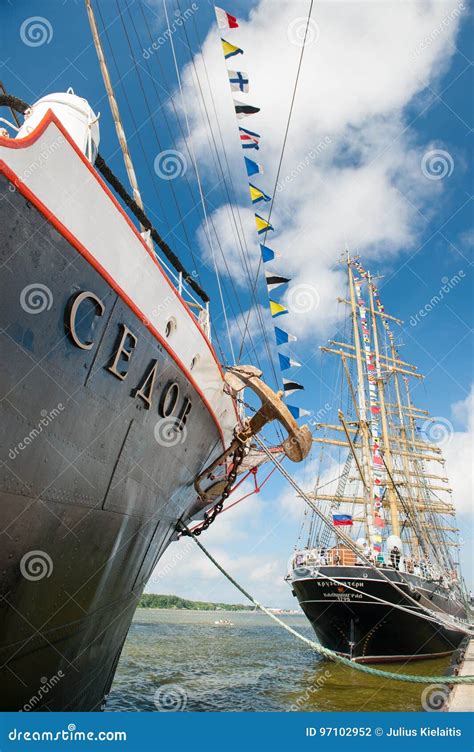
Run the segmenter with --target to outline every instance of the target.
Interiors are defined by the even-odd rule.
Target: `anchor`
[[[233,366],[228,369],[225,375],[225,383],[232,393],[236,395],[246,387],[250,388],[259,398],[261,402],[260,408],[251,418],[244,421],[240,429],[235,432],[235,436],[229,447],[215,460],[195,479],[194,486],[201,500],[208,503],[224,493],[234,482],[237,472],[237,468],[234,464],[232,481],[229,485],[229,477],[219,480],[205,491],[200,487],[203,480],[210,477],[215,469],[224,462],[226,458],[235,453],[240,454],[243,460],[245,448],[252,437],[258,433],[267,423],[276,420],[284,427],[288,435],[281,445],[282,450],[288,458],[294,462],[301,462],[308,454],[312,445],[312,435],[307,425],[300,427],[286,406],[281,399],[283,392],[275,392],[261,380],[262,371],[255,366]]]

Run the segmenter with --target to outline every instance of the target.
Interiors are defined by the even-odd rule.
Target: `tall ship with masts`
[[[204,528],[213,521],[248,456],[250,438],[271,420],[282,422],[288,436],[279,449],[296,462],[308,453],[312,438],[307,427],[300,428],[278,395],[260,380],[261,371],[253,366],[224,367],[213,344],[209,297],[153,225],[145,212],[91,2],[86,0],[87,11],[130,187],[126,189],[99,152],[100,119],[88,102],[71,90],[48,94],[34,103],[0,91],[0,220],[1,252],[0,307],[3,368],[0,383],[2,435],[0,489],[0,710],[93,711],[103,707],[137,603],[158,560],[191,520],[201,520]],[[249,420],[243,412],[241,391],[248,386],[263,404]]]
[[[344,260],[347,273],[347,295],[338,299],[347,311],[340,338],[328,342],[321,350],[339,361],[333,422],[318,423],[313,441],[320,447],[319,470],[314,487],[304,494],[311,506],[306,510],[287,579],[322,645],[356,661],[369,663],[442,657],[456,649],[467,632],[467,596],[459,565],[459,544],[454,507],[441,448],[430,440],[430,416],[413,402],[411,382],[423,379],[416,366],[400,359],[395,328],[403,323],[385,311],[376,280],[360,262],[348,255]],[[337,460],[327,452],[338,451]]]

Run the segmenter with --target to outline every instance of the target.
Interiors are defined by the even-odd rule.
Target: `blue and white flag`
[[[228,70],[229,81],[232,91],[239,91],[245,93],[249,91],[249,83],[248,74],[240,71],[236,71]]]
[[[296,419],[306,416],[311,414],[310,411],[291,405],[287,405],[287,407],[292,416]]]
[[[289,334],[280,328],[275,326],[274,328],[275,330],[276,343],[279,345],[285,344],[293,341],[297,341],[297,337],[293,335]]]
[[[282,371],[294,367],[301,367],[302,364],[295,360],[290,357],[284,355],[280,353],[278,353],[280,368]]]

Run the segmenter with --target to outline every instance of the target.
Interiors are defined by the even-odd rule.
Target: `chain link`
[[[238,470],[246,454],[246,448],[245,443],[239,442],[232,456],[232,468],[228,475],[226,484],[219,501],[209,511],[204,513],[204,519],[200,526],[192,531],[182,530],[182,536],[200,535],[203,531],[208,529],[222,510],[225,501],[229,496],[231,492],[237,476]]]

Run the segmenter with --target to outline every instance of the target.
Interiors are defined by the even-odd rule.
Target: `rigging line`
[[[188,43],[187,47],[191,54],[191,59],[195,74],[198,83],[201,96],[207,117],[209,129],[219,163],[220,170],[222,177],[222,182],[226,189],[227,197],[228,193],[225,176],[221,166],[218,152],[204,99],[202,89],[197,72],[190,46]],[[237,303],[240,312],[243,318],[244,313],[239,302],[239,298],[232,275],[231,275],[226,256],[223,250],[214,222],[211,212],[210,219],[219,248]],[[211,154],[216,167],[216,158],[213,152],[211,142],[209,138],[209,132],[207,136]],[[235,320],[241,334],[241,327],[240,322],[236,316],[232,304],[232,298],[229,299],[233,310]],[[249,336],[254,352],[258,355],[251,336]],[[212,209],[216,209],[210,200],[209,204]],[[200,107],[202,116],[202,108],[201,101],[198,99]],[[186,33],[187,42],[189,41]],[[238,241],[240,239],[237,233]]]
[[[227,156],[227,152],[220,125],[209,76],[195,17],[193,16],[193,25],[201,54],[201,58],[205,74],[218,131],[223,154],[229,176],[237,217],[240,226],[242,241],[238,232],[239,243],[241,247],[241,254],[243,258],[249,283],[249,289],[252,291],[251,287],[252,281],[250,274],[251,267],[250,256],[239,208],[232,180],[232,174]],[[257,307],[256,311],[260,327],[266,347],[270,364],[274,374],[276,384],[278,385],[279,381],[276,371],[274,367],[272,355],[269,349],[266,327],[260,310],[258,307],[258,301],[254,292],[253,297]],[[233,203],[228,190],[227,191],[230,209],[237,229],[237,223],[235,219]],[[217,147],[214,137],[213,137],[216,152],[222,173],[224,175]],[[203,95],[202,96],[208,119],[209,120],[207,109]],[[227,183],[224,178],[225,185],[227,190]],[[179,0],[177,2],[179,8]]]
[[[177,123],[182,135],[185,146],[191,162],[192,162],[191,155],[189,149],[181,123],[181,121],[177,114],[173,97],[170,97],[169,93],[160,84],[160,86],[170,99],[171,104],[176,118]],[[151,42],[153,42],[153,37],[151,33],[149,24],[141,2],[139,2],[140,11]],[[240,311],[243,319],[244,314],[239,302],[239,298],[231,275],[228,275],[234,292],[234,296]],[[156,56],[157,62],[161,72],[161,76],[165,81],[166,79],[159,56]],[[155,90],[157,93],[156,83],[154,78],[149,69],[148,62],[147,64],[148,71],[146,71],[152,79]],[[187,175],[185,175],[186,182],[192,199],[194,200],[193,194]],[[164,110],[165,121],[169,130],[171,135],[171,130],[168,118],[166,114],[166,110]],[[233,309],[232,298],[226,290],[227,296],[231,304],[231,308]],[[240,321],[236,317],[237,323],[241,336],[242,336]],[[222,255],[223,253],[218,236],[216,232],[216,237],[219,244],[219,248]],[[253,349],[256,351],[251,337],[249,337]],[[223,255],[224,262],[226,263],[225,255]],[[212,88],[210,91],[212,99]],[[223,283],[223,288],[225,289],[224,281]],[[270,363],[272,358],[270,354]],[[215,332],[217,340],[217,332]],[[257,353],[257,361],[259,360]]]
[[[172,33],[170,27],[168,13],[166,5],[166,0],[162,0],[168,29],[169,39],[172,51],[173,59],[182,101],[183,108],[193,160],[199,191],[205,219],[205,223],[212,255],[215,273],[223,314],[225,320],[231,355],[234,363],[236,362],[229,324],[223,296],[221,283],[214,248],[212,241],[211,233],[199,172],[195,155],[194,149],[184,96],[179,69],[176,56]]]
[[[152,112],[146,92],[143,83],[142,77],[140,71],[133,49],[127,28],[124,19],[124,12],[127,11],[133,26],[133,19],[131,15],[130,6],[127,6],[123,12],[119,4],[119,0],[114,0],[119,14],[121,23],[127,42],[130,54],[142,94],[148,113],[149,117],[155,136],[159,150],[162,151],[161,145],[154,119],[156,111]],[[192,245],[185,225],[183,216],[178,202],[172,179],[168,181],[171,192],[180,220],[179,224],[182,228],[187,242],[187,249],[190,253],[194,268],[197,272],[198,266],[192,249]],[[163,107],[159,99],[160,109]],[[156,189],[155,181],[153,179],[154,186]]]
[[[188,248],[181,238],[175,233],[173,228],[167,217],[162,200],[157,190],[155,181],[153,177],[139,128],[132,109],[127,93],[123,84],[123,77],[121,77],[114,51],[108,32],[108,28],[105,24],[99,3],[97,2],[97,9],[103,28],[103,34],[105,34],[106,39],[116,72],[119,77],[118,83],[122,91],[135,131],[133,135],[137,137],[146,167],[150,177],[158,203],[163,216],[157,216],[155,211],[150,206],[149,211],[156,219],[159,223],[164,223],[170,234],[188,251]]]
[[[183,217],[178,203],[173,190],[173,194],[180,218],[180,223],[183,227],[195,267],[198,267],[194,254],[192,250],[192,245],[188,236],[184,222],[188,214]],[[154,78],[150,71],[146,70],[153,83],[154,88],[166,123],[171,137],[173,141],[173,134],[166,114],[166,110],[163,106]],[[225,360],[224,355],[218,334],[211,319],[211,326],[214,338],[217,343],[222,363]],[[150,38],[153,43],[153,38],[145,15],[140,2],[139,5]],[[192,212],[196,206],[196,200],[190,188],[189,181],[185,174],[186,182],[188,186],[193,204]],[[140,45],[140,38],[132,14],[130,13],[130,19],[134,28],[136,37]],[[161,87],[170,100],[173,105],[176,117],[177,117],[173,99],[165,89]],[[161,71],[163,71],[160,59],[156,57]],[[157,134],[155,129],[155,133],[159,147],[161,148]],[[137,69],[137,74],[141,83],[141,79]],[[177,118],[179,126],[181,125],[179,119]],[[146,94],[145,101],[147,102]]]
[[[231,276],[227,266],[227,261],[222,249],[215,227],[214,230],[221,254],[224,260],[233,292],[233,296],[230,295],[223,280],[222,282],[223,288],[231,307],[234,318],[241,334],[241,325],[239,320],[235,313],[232,301],[235,300],[242,317],[244,315],[235,286],[232,275]],[[180,119],[178,116],[174,99],[159,81],[158,84],[168,98],[173,110],[190,162],[192,162],[191,154],[189,148]],[[142,0],[139,0],[138,4],[150,40],[153,44],[153,38],[148,20],[143,8]],[[218,344],[222,362],[226,360],[219,340],[219,336],[214,324],[214,320],[211,318],[211,325],[214,336]],[[160,99],[157,83],[151,71],[147,59],[145,72],[148,74],[152,81],[157,98]],[[259,365],[258,351],[253,343],[252,336],[249,337],[253,353],[252,357],[247,346],[247,352],[250,359],[255,358]],[[197,203],[187,173],[185,171],[184,176],[189,193],[193,203]],[[166,76],[159,55],[156,55],[156,61],[159,68],[162,80],[166,82]],[[163,110],[164,119],[172,140],[174,137],[165,107]],[[131,17],[138,40],[139,36],[132,15]],[[211,213],[210,219],[214,227],[214,224]],[[208,197],[209,204],[212,205]]]
[[[305,32],[302,44],[302,47],[292,96],[288,118],[284,138],[274,187],[267,221],[270,222],[272,212],[275,200],[277,186],[282,165],[288,135],[290,126],[299,78],[301,70],[307,35],[313,7],[314,0],[310,0],[310,4]],[[256,287],[261,266],[261,259],[259,259],[254,285]],[[265,244],[268,231],[267,229],[263,238],[263,244]]]
[[[216,165],[216,159],[221,174],[228,202],[227,209],[228,217],[230,212],[235,227],[239,248],[249,285],[249,289],[254,303],[257,320],[267,353],[268,359],[274,375],[276,386],[280,382],[274,366],[271,350],[269,346],[268,335],[263,317],[256,294],[252,288],[251,265],[249,251],[232,180],[231,173],[221,129],[210,82],[201,42],[195,19],[193,15],[193,24],[207,83],[216,121],[222,149],[226,166],[233,198],[231,196],[219,153],[203,91],[194,58],[191,52],[191,45],[185,25],[183,27],[188,49],[191,54],[191,60],[201,96],[202,106],[205,112],[212,141],[214,146],[215,156],[211,148],[211,154]],[[176,0],[178,9],[181,14],[180,1]],[[234,202],[238,221],[238,223],[234,211]],[[242,346],[246,337],[242,336]]]

